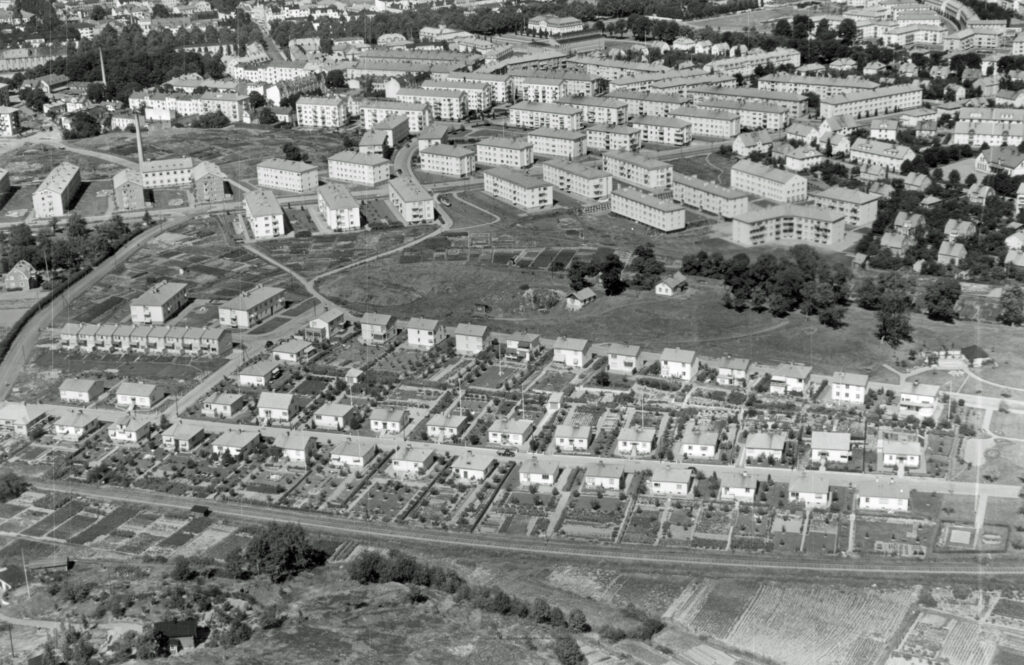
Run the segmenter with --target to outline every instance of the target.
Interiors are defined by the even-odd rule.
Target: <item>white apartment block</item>
[[[829,379],[831,400],[837,402],[844,402],[854,404],[864,404],[866,396],[869,379],[867,375],[852,373],[837,372]]]
[[[583,125],[581,110],[561,105],[522,102],[514,105],[510,108],[507,122],[509,127],[516,127],[524,129],[535,129],[541,127],[564,130],[577,131],[581,130]]]
[[[880,195],[873,193],[869,193],[837,186],[833,186],[821,192],[810,194],[809,201],[816,206],[843,214],[846,222],[856,227],[867,227],[872,225],[877,217]]]
[[[34,212],[36,219],[61,216],[65,214],[72,199],[77,192],[81,185],[81,177],[79,168],[69,162],[62,162],[52,169],[40,184],[32,196]]]
[[[672,196],[673,200],[722,217],[726,219],[730,219],[748,211],[749,198],[747,193],[719,185],[713,182],[703,180],[694,176],[673,172]]]
[[[648,193],[632,188],[627,187],[614,190],[611,195],[611,212],[621,215],[629,219],[643,224],[664,232],[671,232],[685,229],[686,225],[685,209],[682,205],[670,200],[655,197]]]
[[[630,152],[607,152],[603,158],[603,168],[610,173],[613,177],[649,190],[660,190],[670,188],[672,181],[672,166],[668,163]]]
[[[328,178],[363,185],[369,187],[375,187],[389,180],[391,163],[379,155],[364,154],[354,151],[341,151],[331,156],[328,160]]]
[[[523,77],[513,76],[517,98],[526,102],[550,104],[566,96],[568,90],[566,81],[562,78],[532,77]]]
[[[426,104],[373,99],[363,101],[362,109],[363,127],[364,131],[369,131],[378,123],[390,116],[396,115],[405,116],[408,120],[410,134],[417,134],[432,123],[433,117],[431,107]]]
[[[576,160],[586,155],[586,135],[582,132],[551,129],[543,127],[532,131],[527,136],[527,140],[532,147],[534,155],[543,155],[556,157],[568,160]]]
[[[511,75],[505,74],[490,74],[478,72],[434,72],[431,77],[440,82],[450,83],[458,81],[484,85],[490,88],[494,104],[506,104],[514,101],[514,88]]]
[[[488,137],[476,143],[476,157],[478,165],[493,165],[521,169],[526,168],[532,164],[534,160],[532,144],[527,140],[495,137]]]
[[[773,65],[777,67],[787,65],[800,66],[801,58],[798,50],[787,48],[778,48],[771,51],[764,51],[728,58],[724,58],[710,61],[704,68],[708,71],[720,74],[741,74],[745,76],[752,75],[759,66],[766,66]]]
[[[343,97],[321,97],[305,96],[299,98],[296,103],[296,124],[300,127],[333,128],[340,128],[348,124],[348,100]]]
[[[423,90],[447,90],[465,93],[468,111],[480,113],[487,111],[495,104],[495,91],[493,85],[480,82],[445,80],[426,80],[421,83]]]
[[[184,308],[188,301],[188,285],[184,283],[162,281],[130,301],[130,313],[132,322],[139,324],[164,324]]]
[[[140,170],[143,188],[150,189],[169,187],[188,186],[192,181],[192,171],[194,164],[191,157],[181,157],[156,160],[146,160],[141,163]]]
[[[432,195],[418,183],[407,177],[394,180],[388,182],[389,203],[398,211],[403,222],[409,224],[432,223],[434,219],[434,200]]]
[[[348,189],[338,183],[327,183],[317,189],[317,199],[318,209],[330,229],[338,232],[358,231],[361,227],[360,205],[351,194]]]
[[[243,292],[219,306],[219,321],[222,326],[232,328],[247,329],[255,327],[272,316],[277,312],[284,308],[283,297],[284,291],[279,288],[260,285],[251,290]]]
[[[582,119],[585,124],[605,124],[616,125],[625,123],[627,118],[628,105],[625,101],[604,97],[581,97],[577,98],[563,98],[558,100],[559,104],[571,107],[580,110],[582,114]]]
[[[789,110],[777,105],[743,100],[721,99],[706,99],[699,101],[694,101],[694,107],[738,115],[741,127],[751,129],[767,129],[771,131],[783,130],[789,123]]]
[[[313,192],[318,186],[318,170],[316,166],[302,162],[277,158],[271,158],[259,163],[257,169],[258,185],[263,188],[280,190],[299,193]]]
[[[14,137],[20,133],[20,117],[19,112],[16,108],[0,106],[0,136],[9,137]]]
[[[446,144],[438,144],[420,151],[420,167],[423,171],[445,175],[456,178],[466,177],[475,171],[477,158],[475,153],[472,149],[460,146],[454,146]]]
[[[577,196],[595,200],[608,198],[612,190],[612,176],[605,171],[588,166],[564,160],[552,160],[545,162],[542,166],[542,176],[544,181],[551,184],[555,188]]]
[[[286,233],[284,214],[275,196],[271,191],[264,189],[257,189],[245,194],[243,208],[254,239],[262,239],[278,237]]]
[[[874,90],[864,91],[838,96],[822,97],[820,101],[819,114],[822,119],[840,115],[849,115],[857,118],[885,114],[895,111],[917,108],[923,104],[923,92],[920,85],[912,84],[880,87]]]
[[[785,204],[763,209],[752,209],[732,219],[732,242],[744,246],[756,246],[775,243],[799,243],[829,246],[841,243],[845,237],[845,218],[841,213],[812,206]]]
[[[593,126],[586,129],[586,137],[588,151],[597,151],[601,152],[614,151],[636,152],[639,148],[641,143],[641,131],[636,128],[620,125],[618,126]]]
[[[723,110],[682,106],[670,112],[671,117],[675,117],[690,123],[690,135],[706,137],[729,139],[733,138],[739,134],[741,129],[740,114]]]
[[[866,164],[879,166],[897,172],[905,161],[912,161],[916,156],[913,150],[906,146],[894,143],[864,138],[858,138],[853,143],[850,150],[850,158],[855,161]]]
[[[463,91],[414,88],[400,88],[394,97],[400,102],[417,105],[426,105],[430,107],[434,119],[439,119],[453,121],[462,121],[468,114],[468,97]]]
[[[503,167],[499,167],[484,172],[484,191],[488,194],[525,210],[536,210],[553,206],[553,187],[543,180],[526,175],[519,171]]]
[[[807,198],[807,182],[806,178],[793,173],[748,160],[742,160],[733,166],[730,175],[730,186],[735,189],[777,202],[793,202],[802,201]]]
[[[875,90],[879,88],[878,83],[864,79],[782,74],[774,74],[758,78],[757,85],[758,90],[764,90],[804,95],[809,92],[816,94],[820,97],[830,97]]]
[[[691,124],[687,121],[681,118],[671,116],[661,117],[642,117],[632,119],[632,126],[641,131],[641,140],[646,143],[655,143],[680,146],[689,144],[692,139]]]
[[[701,106],[700,102],[719,100],[738,102],[746,104],[765,104],[785,109],[790,117],[798,117],[806,114],[808,109],[807,98],[802,95],[785,92],[778,92],[760,89],[731,87],[733,88],[707,86],[703,85],[691,88],[689,92],[694,102],[694,106]]]
[[[633,92],[624,90],[609,93],[606,98],[619,100],[627,103],[627,116],[666,116],[678,109],[682,108],[684,104],[681,97],[676,95],[660,94],[645,92]]]

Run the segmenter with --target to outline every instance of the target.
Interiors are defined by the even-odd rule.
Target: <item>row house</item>
[[[67,323],[60,330],[60,342],[63,349],[78,349],[84,352],[135,353],[150,355],[204,355],[219,356],[231,350],[232,346],[231,332],[223,328],[204,328],[132,325]]]

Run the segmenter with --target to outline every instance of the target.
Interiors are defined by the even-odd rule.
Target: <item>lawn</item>
[[[1013,413],[996,411],[992,414],[990,430],[996,435],[1016,439],[1024,439],[1024,415]]]

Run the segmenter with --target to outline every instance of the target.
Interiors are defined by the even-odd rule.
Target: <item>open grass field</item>
[[[385,252],[429,233],[434,229],[429,226],[423,226],[368,233],[354,233],[335,236],[286,239],[260,245],[259,250],[300,274],[312,277],[354,261]]]
[[[765,24],[783,18],[790,19],[798,10],[791,4],[719,16],[690,22],[688,24],[699,30],[704,27],[710,27],[719,31],[743,31],[749,29],[758,30]]]

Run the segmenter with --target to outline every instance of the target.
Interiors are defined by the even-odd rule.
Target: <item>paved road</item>
[[[459,547],[464,549],[596,561],[665,566],[677,571],[680,566],[784,573],[789,574],[804,572],[848,577],[852,575],[874,576],[888,574],[946,577],[954,574],[1011,577],[1024,576],[1024,566],[1018,561],[994,559],[983,565],[964,560],[902,561],[898,559],[840,559],[805,556],[800,558],[725,552],[660,551],[626,546],[554,541],[504,535],[466,534],[421,529],[410,525],[391,525],[352,520],[338,516],[253,505],[220,502],[176,496],[144,490],[95,486],[63,481],[47,482],[47,489],[72,493],[89,499],[138,503],[157,508],[187,510],[197,504],[211,507],[216,517],[252,522],[286,522],[298,524],[309,529],[364,542],[385,542]]]

